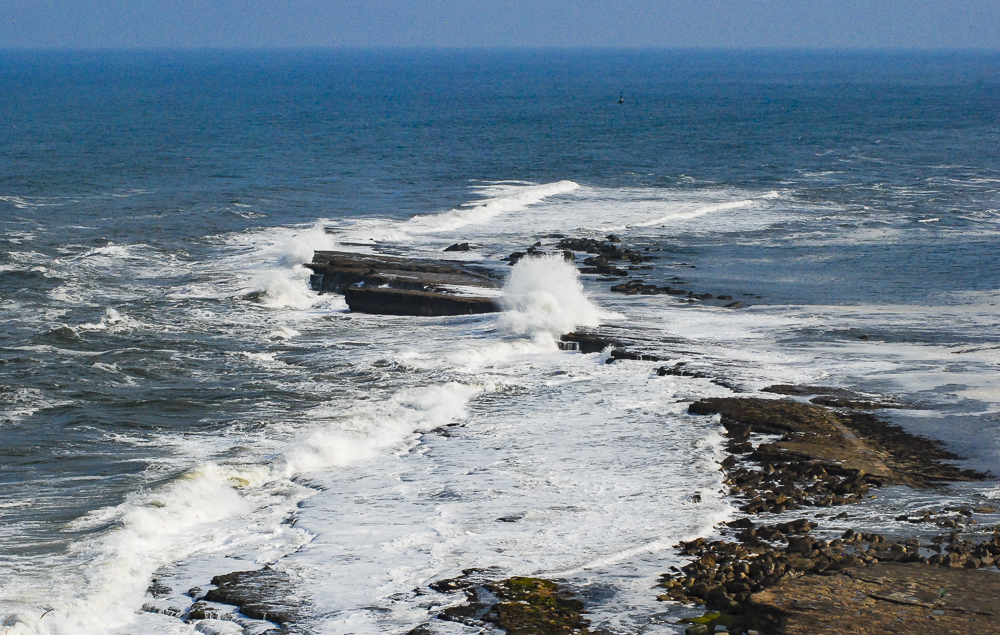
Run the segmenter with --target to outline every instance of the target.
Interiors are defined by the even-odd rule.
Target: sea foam
[[[498,322],[501,328],[512,333],[532,336],[545,335],[553,336],[568,332],[579,326],[598,326],[603,314],[586,296],[576,268],[559,257],[546,256],[537,258],[524,258],[515,265],[505,285],[501,303],[505,311]]]
[[[495,196],[466,204],[466,208],[452,210],[436,214],[416,216],[403,224],[402,229],[412,233],[429,233],[455,230],[465,226],[484,223],[501,215],[522,210],[549,197],[570,192],[580,187],[576,182],[566,180],[546,184],[509,186],[505,188],[494,188]]]
[[[372,457],[400,446],[416,432],[423,432],[448,423],[465,416],[467,403],[472,396],[482,391],[482,387],[450,382],[442,385],[402,391],[384,403],[367,408],[359,407],[356,411],[315,430],[292,445],[285,456],[285,474],[289,477],[326,468],[343,466]]]
[[[11,621],[9,633],[41,635],[77,635],[106,632],[132,622],[137,606],[141,605],[149,580],[157,569],[199,551],[204,551],[231,539],[231,532],[223,529],[223,524],[267,504],[258,491],[247,497],[240,492],[254,490],[275,478],[265,466],[230,466],[207,463],[185,473],[168,484],[153,491],[139,491],[119,506],[96,511],[97,519],[86,515],[66,529],[86,529],[96,521],[112,524],[112,528],[71,547],[87,563],[81,572],[83,580],[64,578],[47,590],[48,609],[24,608]],[[295,499],[287,499],[271,527],[260,527],[273,542],[279,533],[289,531],[278,524],[294,507]],[[30,603],[37,601],[39,591],[25,589]]]

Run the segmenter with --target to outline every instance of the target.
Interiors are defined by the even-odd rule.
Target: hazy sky
[[[612,47],[1000,49],[1000,0],[409,0],[0,0],[0,48],[127,48],[412,47]]]

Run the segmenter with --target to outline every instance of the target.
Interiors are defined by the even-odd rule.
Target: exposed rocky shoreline
[[[930,490],[947,483],[986,479],[989,475],[954,466],[960,458],[937,442],[912,434],[878,416],[880,410],[910,407],[896,400],[823,386],[771,385],[753,397],[724,366],[699,364],[699,351],[681,350],[691,343],[677,341],[646,341],[634,330],[611,326],[563,335],[562,349],[607,355],[607,363],[630,359],[662,363],[655,375],[707,379],[739,396],[698,400],[687,408],[691,416],[718,416],[727,440],[727,458],[721,463],[728,494],[743,516],[719,528],[719,536],[676,545],[689,564],[663,574],[654,593],[659,600],[703,607],[703,615],[682,620],[687,634],[775,635],[908,632],[985,634],[997,632],[1000,604],[1000,563],[1000,526],[990,527],[984,518],[995,518],[996,508],[964,506],[901,515],[895,520],[939,528],[939,534],[885,537],[858,525],[844,529],[849,514],[835,511],[877,496],[878,489],[893,486]],[[461,315],[501,310],[494,295],[474,291],[499,288],[503,280],[494,270],[464,262],[336,252],[317,252],[311,264],[313,289],[343,294],[352,311],[396,315]],[[500,571],[468,569],[461,576],[429,583],[429,593],[462,594],[463,602],[450,601],[436,618],[519,635],[590,633],[585,605],[558,581],[524,577],[504,578]],[[286,574],[267,568],[215,576],[212,590],[192,589],[188,594],[196,601],[185,610],[150,605],[144,608],[190,620],[243,622],[256,633],[293,633],[307,606]],[[620,280],[643,270],[656,255],[622,246],[615,235],[601,241],[551,235],[558,255],[575,262],[584,253],[581,272]],[[629,295],[668,295],[687,303],[711,301],[729,309],[743,306],[731,297],[678,289],[687,283],[677,276],[661,286],[633,278],[610,287],[612,291]],[[546,254],[540,242],[505,258],[509,264]],[[412,629],[408,635],[431,634],[430,623]],[[469,251],[469,243],[456,243],[444,251]],[[811,511],[813,519],[788,516]],[[159,598],[155,581],[148,594]]]
[[[446,316],[496,312],[502,310],[494,295],[482,294],[482,290],[500,288],[504,277],[493,269],[463,261],[404,257],[336,251],[316,251],[311,262],[304,265],[313,271],[309,284],[317,292],[343,294],[351,311],[374,314],[421,316]],[[526,258],[553,256],[580,263],[579,270],[582,274],[597,274],[615,281],[635,275],[640,276],[652,267],[646,264],[661,257],[649,252],[623,246],[617,236],[609,235],[604,240],[569,238],[553,233],[544,239],[558,241],[546,251],[541,240],[502,259],[510,266]],[[638,277],[612,285],[610,291],[630,295],[668,295],[688,304],[710,302],[729,308],[742,308],[744,300],[734,300],[733,296],[694,291],[684,287],[690,283],[678,276],[672,276],[666,285],[651,284]],[[465,252],[471,249],[468,242],[452,244],[443,252]]]
[[[730,493],[747,516],[728,524],[737,531],[733,540],[698,540],[678,545],[682,552],[696,558],[680,570],[663,575],[664,600],[700,604],[710,610],[703,622],[687,628],[688,635],[716,632],[789,634],[802,632],[847,633],[882,633],[905,626],[931,633],[992,632],[998,602],[979,602],[978,594],[1000,595],[1000,575],[972,570],[995,567],[1000,556],[1000,526],[978,541],[963,540],[955,530],[926,544],[916,537],[891,540],[881,535],[848,529],[838,538],[827,541],[811,536],[818,523],[802,519],[767,525],[750,519],[806,507],[833,507],[857,503],[881,486],[900,484],[916,488],[934,487],[944,482],[981,479],[988,476],[944,463],[959,458],[934,442],[908,433],[869,414],[786,400],[749,398],[704,399],[688,407],[693,415],[719,414],[728,438],[729,457],[722,463]],[[996,513],[996,508],[959,508],[959,517]],[[750,444],[751,435],[781,435],[777,441]],[[943,528],[954,530],[960,523],[950,519],[940,522]],[[942,573],[940,567],[964,569],[961,574]]]
[[[328,251],[316,251],[311,262],[305,265],[313,271],[310,282],[315,291],[342,293],[350,309],[355,312],[390,315],[429,316],[463,315],[496,312],[501,310],[494,296],[474,294],[475,289],[493,289],[501,287],[502,281],[489,269],[455,261],[401,258],[390,256]],[[460,290],[473,290],[465,293]]]
[[[706,635],[710,633],[790,635],[806,632],[866,634],[920,630],[927,633],[996,633],[995,621],[1000,615],[1000,575],[988,569],[1000,567],[1000,528],[977,524],[975,516],[996,514],[993,507],[961,507],[896,518],[913,523],[933,523],[945,532],[928,541],[913,537],[890,538],[851,527],[829,542],[811,535],[818,523],[802,518],[767,524],[757,520],[805,508],[836,508],[859,503],[881,488],[894,485],[925,489],[952,482],[981,480],[990,475],[956,467],[948,462],[962,459],[939,443],[907,432],[872,414],[873,409],[905,407],[896,402],[828,387],[773,385],[762,392],[803,399],[744,397],[703,399],[688,406],[692,416],[718,415],[726,433],[728,457],[722,462],[729,494],[745,516],[728,524],[723,531],[735,532],[731,540],[700,539],[678,545],[680,553],[692,558],[689,564],[661,576],[659,600],[704,606],[703,616],[687,619],[686,635]],[[564,335],[563,342],[584,353],[607,352],[609,363],[620,359],[667,361],[625,339],[589,331]],[[490,590],[490,584],[458,584],[442,591],[465,590],[469,603],[441,615],[442,619],[472,619],[474,623],[489,622],[497,600],[479,589]],[[582,632],[586,625],[554,622],[534,624],[528,632],[540,634]],[[723,379],[675,365],[662,367],[658,373],[707,378],[724,385]]]

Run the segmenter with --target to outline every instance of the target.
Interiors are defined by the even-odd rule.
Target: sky
[[[395,47],[524,48],[557,47],[764,49],[1000,49],[1000,0],[0,0],[0,49],[301,48],[382,48]]]

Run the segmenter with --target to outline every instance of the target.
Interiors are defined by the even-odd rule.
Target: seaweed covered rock
[[[583,603],[551,581],[526,577],[515,577],[486,586],[503,601],[495,604],[485,616],[486,620],[506,630],[509,635],[553,635],[585,632],[589,623],[581,614],[584,609]]]
[[[498,581],[488,581],[492,570],[466,569],[460,577],[434,582],[430,587],[438,592],[449,593],[461,590],[465,593],[468,602],[445,609],[438,617],[445,620],[455,621],[474,626],[490,623],[505,630],[509,635],[553,635],[586,634],[589,621],[583,617],[584,605],[568,591],[554,581],[529,577],[514,577]]]

